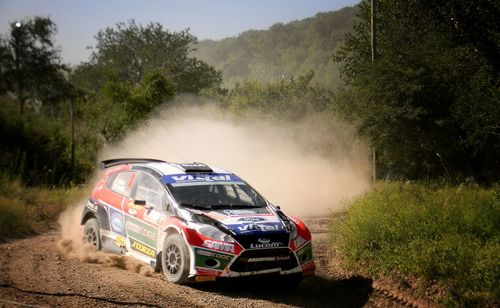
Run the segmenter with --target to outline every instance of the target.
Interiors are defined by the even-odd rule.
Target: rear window
[[[110,187],[110,189],[124,196],[129,197],[130,197],[136,174],[135,172],[121,172],[116,175],[112,181]]]

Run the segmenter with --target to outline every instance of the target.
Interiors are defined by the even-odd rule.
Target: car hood
[[[202,211],[198,211],[198,214],[201,214],[210,218],[221,224],[235,235],[264,235],[288,233],[284,223],[276,213],[269,207],[262,207],[260,208],[234,209],[223,209]]]

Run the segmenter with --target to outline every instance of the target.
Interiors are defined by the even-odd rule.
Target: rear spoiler
[[[105,160],[101,161],[100,165],[100,169],[103,170],[110,167],[118,165],[134,163],[146,163],[150,162],[159,163],[166,163],[165,161],[157,159],[141,158],[116,158],[118,159],[113,159]]]

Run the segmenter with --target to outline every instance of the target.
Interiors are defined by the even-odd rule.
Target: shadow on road
[[[320,277],[306,278],[298,287],[285,289],[281,288],[276,280],[252,279],[229,279],[207,284],[193,285],[194,288],[208,292],[215,293],[235,298],[246,298],[266,300],[271,302],[302,307],[361,307],[367,302],[372,291],[372,280],[362,277],[353,277],[341,280],[327,279]]]

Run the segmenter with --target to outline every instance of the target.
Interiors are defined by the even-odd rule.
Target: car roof
[[[199,172],[222,173],[232,173],[222,169],[214,166],[210,166],[202,163],[178,163],[162,162],[164,163],[158,162],[151,163],[144,163],[140,165],[154,169],[163,175],[186,174],[196,172],[195,170],[191,171],[183,166],[206,166],[208,169],[197,171]],[[212,171],[207,171],[210,169]]]
[[[139,167],[151,169],[160,174],[160,176],[171,175],[194,173],[232,173],[220,168],[197,162],[189,163],[176,163],[168,162],[156,159],[140,158],[118,158],[116,159],[105,160],[101,162],[101,168],[104,169],[110,167],[116,166],[131,165],[133,169]]]

